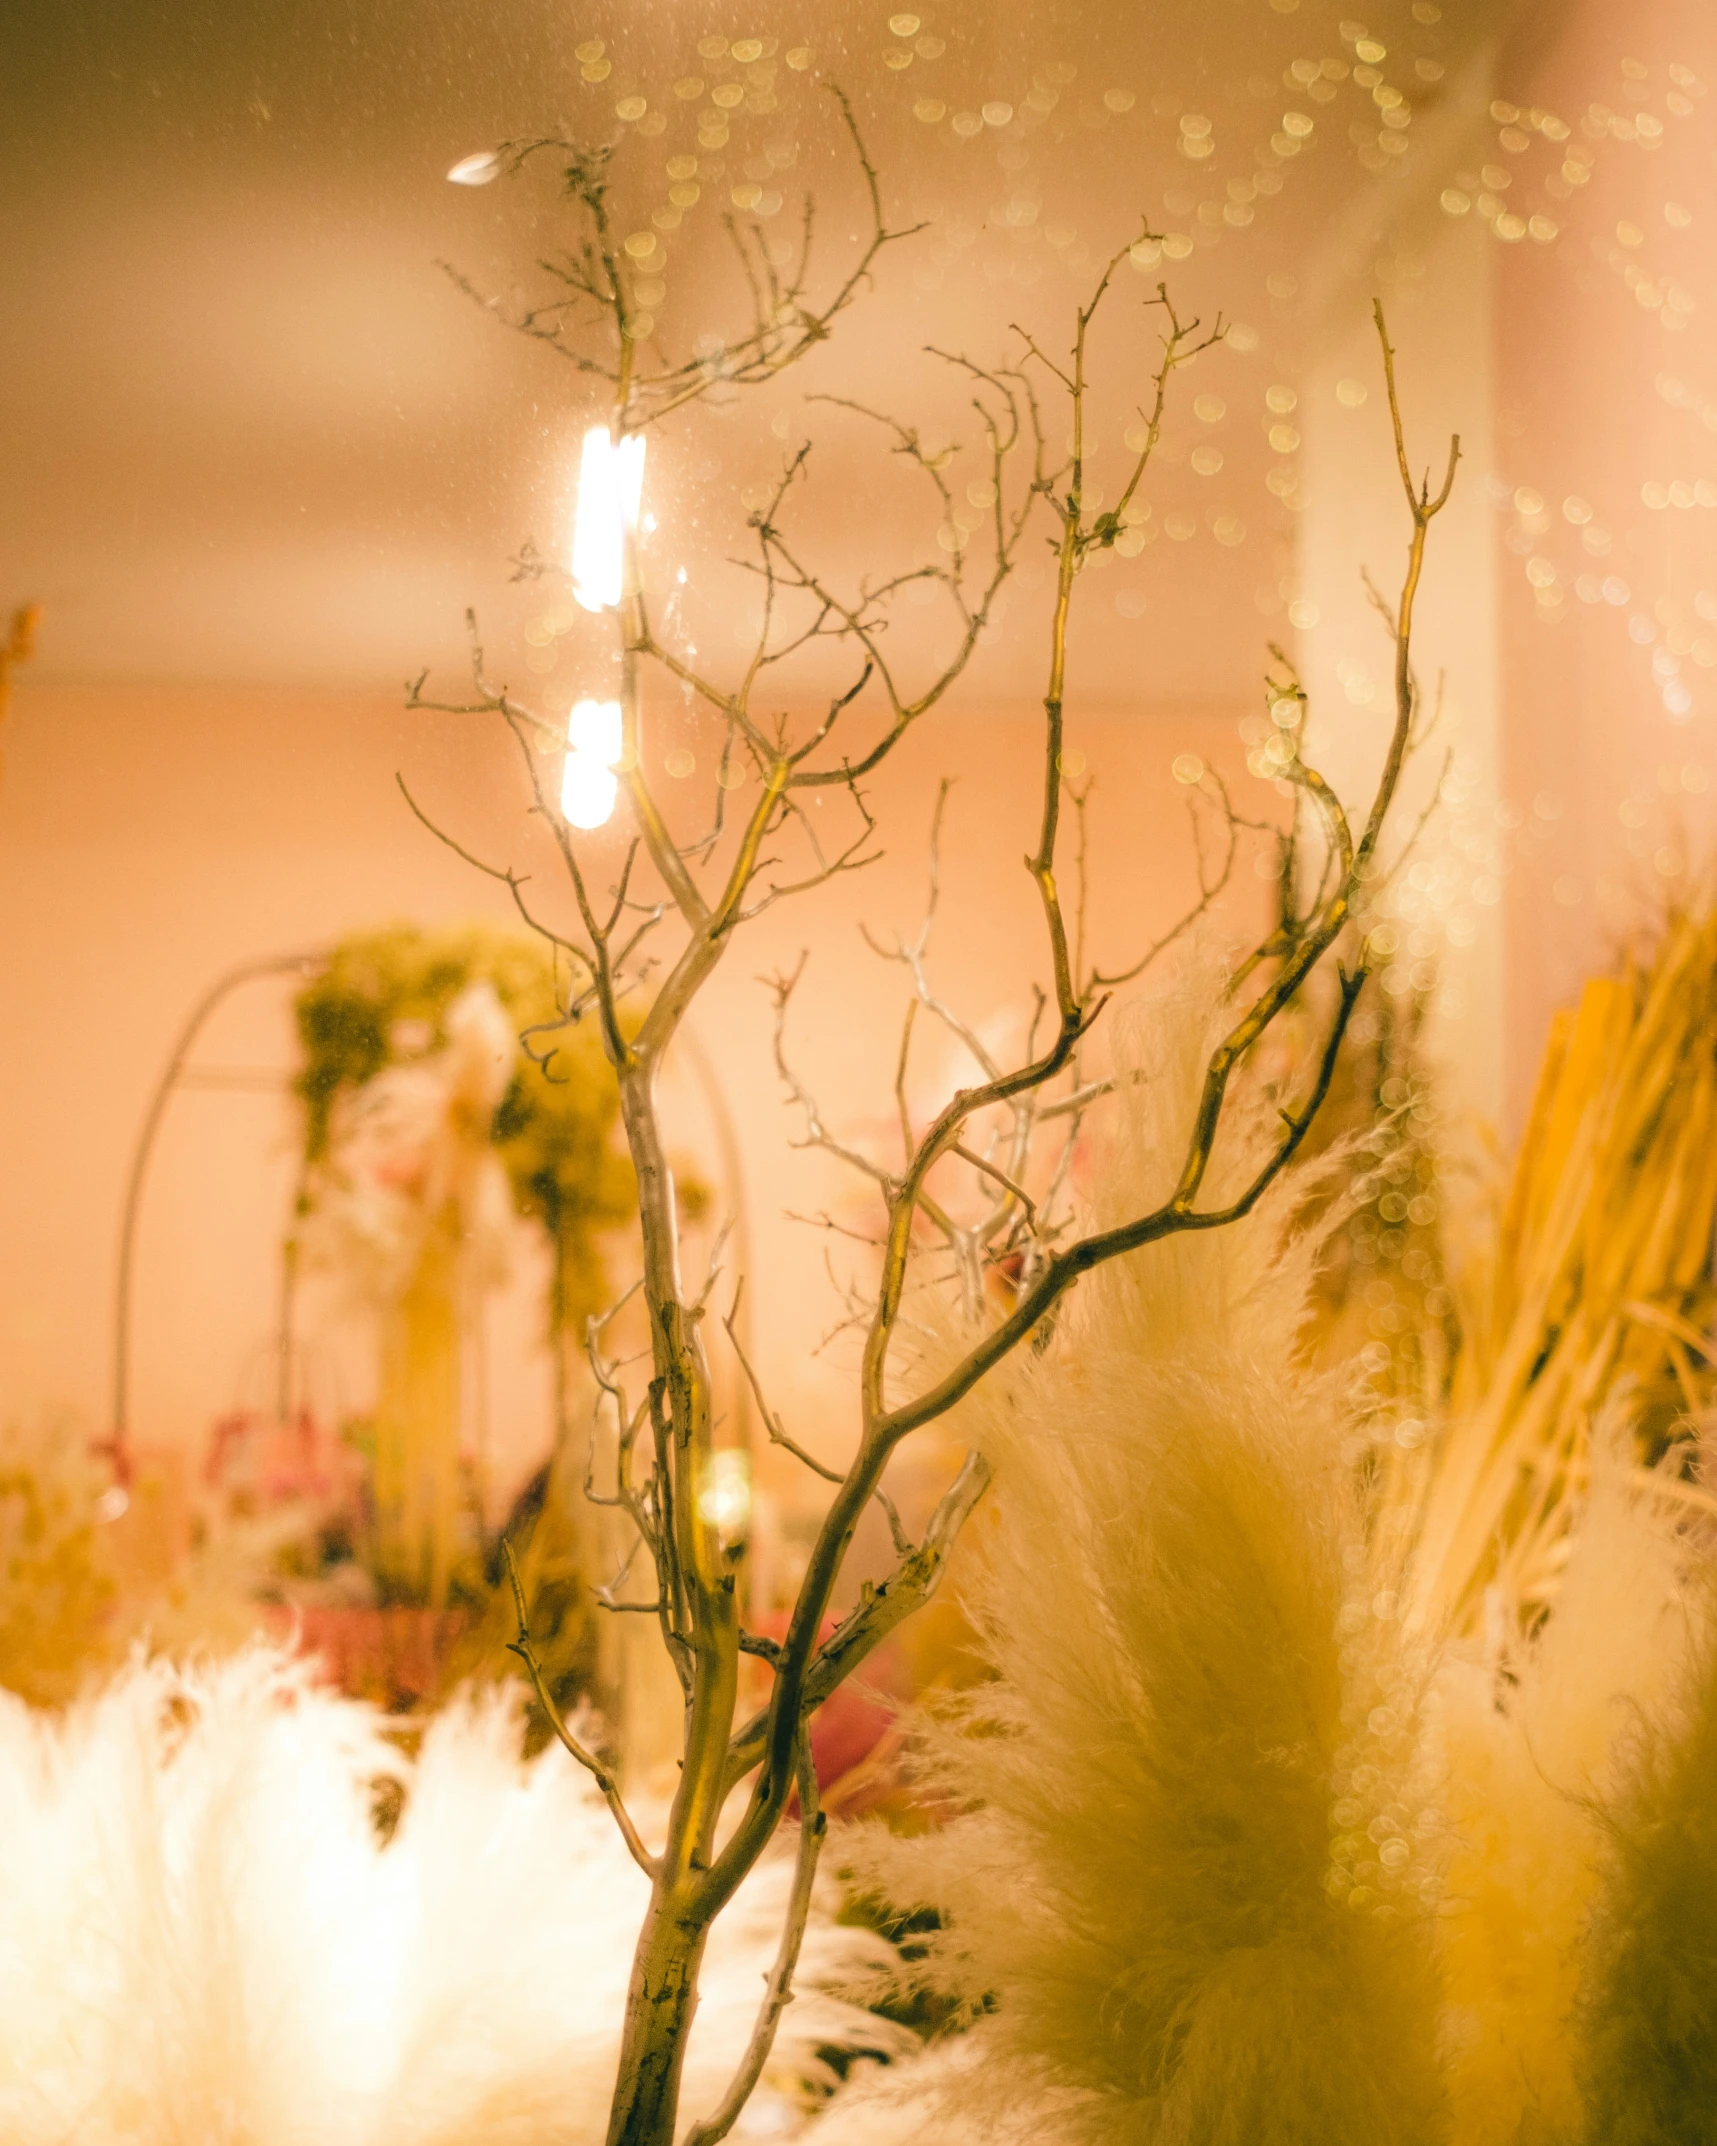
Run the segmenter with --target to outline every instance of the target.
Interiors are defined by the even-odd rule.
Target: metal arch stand
[[[113,1315],[113,1374],[110,1433],[93,1448],[108,1459],[121,1485],[130,1477],[129,1436],[133,1291],[137,1231],[149,1163],[166,1107],[183,1074],[188,1057],[210,1016],[231,993],[246,983],[271,975],[309,974],[326,958],[322,949],[250,959],[223,972],[201,995],[181,1028],[151,1096],[136,1140],[126,1184],[119,1236]]]

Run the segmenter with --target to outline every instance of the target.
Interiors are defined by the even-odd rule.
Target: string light
[[[615,442],[605,428],[593,427],[584,434],[572,558],[573,590],[580,605],[593,612],[619,605],[622,596],[624,550],[626,535],[637,526],[646,444],[643,435],[628,435]]]
[[[570,826],[590,831],[605,824],[613,812],[619,790],[615,767],[622,754],[622,717],[619,702],[583,699],[575,703],[568,720],[568,748],[563,766],[561,809]]]

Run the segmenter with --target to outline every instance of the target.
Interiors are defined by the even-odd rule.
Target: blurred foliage
[[[531,1638],[549,1690],[563,1713],[571,1713],[598,1681],[598,1613],[583,1574],[589,1554],[590,1510],[584,1506],[580,1466],[564,1444],[526,1485],[482,1560],[456,1574],[456,1594],[470,1620],[442,1664],[440,1696],[448,1696],[465,1681],[516,1681],[522,1672],[510,1649],[518,1634],[515,1608],[503,1568],[501,1539],[511,1542],[529,1609]],[[526,1703],[526,1751],[544,1747],[553,1731],[533,1692]]]
[[[327,1154],[336,1102],[392,1067],[423,1059],[447,1044],[447,1013],[470,984],[488,982],[520,1035],[521,1060],[488,1128],[491,1145],[506,1173],[517,1212],[542,1228],[553,1254],[547,1325],[560,1359],[581,1346],[585,1321],[610,1299],[603,1239],[636,1218],[635,1180],[617,1133],[619,1095],[595,1022],[563,1019],[564,993],[551,950],[523,935],[477,925],[431,930],[405,925],[346,939],[295,1002],[304,1063],[297,1087],[306,1107],[305,1159],[312,1166]],[[592,1685],[596,1654],[595,1613],[586,1582],[592,1518],[583,1505],[581,1474],[564,1441],[524,1489],[493,1541],[474,1535],[462,1545],[450,1575],[448,1605],[464,1626],[438,1662],[432,1703],[466,1680],[518,1676],[509,1645],[516,1635],[511,1598],[500,1571],[500,1534],[512,1541],[531,1606],[533,1637],[552,1692],[569,1709]],[[679,1179],[683,1207],[694,1218],[707,1202],[701,1180],[688,1170]],[[549,1733],[533,1702],[529,1730],[534,1744]]]
[[[13,1426],[0,1435],[0,1684],[35,1704],[59,1704],[73,1698],[90,1672],[111,1662],[115,1651],[114,1613],[116,1592],[109,1535],[99,1515],[100,1478],[88,1459],[83,1440],[63,1425],[52,1425],[32,1436]]]

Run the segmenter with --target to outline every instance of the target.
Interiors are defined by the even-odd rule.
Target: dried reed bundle
[[[1717,1788],[1717,1634],[1709,1540],[1690,1524],[1703,1491],[1638,1463],[1631,1411],[1619,1402],[1601,1422],[1552,1616],[1495,1648],[1452,1639],[1431,1665],[1395,1587],[1405,1568],[1400,1505],[1363,1515],[1341,1453],[1354,1419],[1340,1386],[1294,1370],[1305,1300],[1307,1245],[1283,1242],[1281,1209],[1219,1236],[1156,1247],[1091,1279],[1049,1351],[1012,1369],[979,1432],[999,1467],[995,1514],[974,1606],[993,1681],[925,1738],[928,1783],[964,1812],[927,1840],[876,1843],[861,1867],[895,1898],[936,1904],[948,1924],[925,1970],[981,2013],[970,2033],[840,2097],[818,2127],[819,2146],[964,2146],[1019,2137],[1058,2146],[1263,2146],[1360,2139],[1482,2146],[1588,2146],[1707,2137],[1717,2078],[1717,1872],[1708,1819]],[[1153,1112],[1173,1108],[1175,1068],[1156,1068],[1099,1193],[1129,1198],[1153,1167]],[[1667,1020],[1661,999],[1688,986],[1687,944],[1670,974],[1638,982],[1629,1038],[1651,1018],[1696,1051],[1697,1020]],[[1661,1091],[1645,1130],[1688,1159],[1702,1108],[1672,1111]],[[1659,1246],[1686,1210],[1660,1197],[1633,1245]],[[1524,1196],[1510,1226],[1533,1226]]]
[[[0,724],[4,721],[9,705],[14,673],[19,666],[30,659],[34,652],[36,635],[42,614],[39,605],[27,603],[14,608],[4,629],[0,633]]]
[[[1587,1476],[1592,1424],[1612,1396],[1669,1388],[1664,1416],[1699,1412],[1710,1396],[1700,1356],[1715,1303],[1710,1264],[1717,1199],[1717,909],[1672,914],[1649,964],[1588,982],[1577,1008],[1556,1019],[1491,1265],[1469,1288],[1444,1435],[1432,1469],[1419,1482],[1414,1597],[1429,1618],[1448,1630],[1475,1629],[1489,1589],[1529,1620],[1553,1595]],[[1664,1494],[1701,1501],[1702,1493],[1661,1477]]]
[[[18,2146],[438,2146],[594,2146],[604,2136],[634,1930],[646,1885],[589,1781],[555,1746],[529,1766],[519,1762],[517,1715],[502,1703],[456,1706],[432,1721],[414,1764],[384,1734],[385,1716],[314,1688],[300,1665],[258,1649],[204,1670],[141,1663],[62,1718],[0,1701],[0,2137]],[[798,2001],[787,2012],[759,2112],[790,2129],[795,2099],[835,2083],[821,2052],[844,2047],[896,2052],[910,2037],[825,1993],[828,1981],[875,1965],[882,1941],[817,1919],[805,1944]],[[714,1935],[688,2066],[688,2105],[712,2106],[745,2046],[778,1938],[790,1871],[771,1861]],[[385,1843],[376,1824],[377,1797],[404,1809]]]

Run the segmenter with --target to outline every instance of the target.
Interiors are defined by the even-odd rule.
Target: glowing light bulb
[[[637,526],[646,442],[642,435],[628,435],[615,442],[605,428],[593,427],[585,433],[582,447],[577,508],[572,554],[574,593],[579,604],[592,612],[618,605],[622,597],[625,537]]]
[[[622,724],[621,709],[618,702],[583,699],[575,704],[568,718],[568,744],[573,754],[590,756],[607,768],[612,768],[622,754]]]
[[[607,823],[617,801],[618,781],[614,768],[622,753],[622,717],[619,703],[584,699],[575,704],[568,718],[568,749],[564,760],[561,802],[563,814],[570,825],[587,831]]]
[[[453,165],[446,175],[451,183],[471,187],[481,186],[492,182],[500,173],[501,163],[500,155],[492,150],[467,156]]]
[[[617,800],[618,782],[613,772],[585,755],[569,754],[563,768],[562,811],[570,825],[583,830],[593,830],[607,824]]]
[[[724,1449],[710,1454],[697,1494],[696,1504],[699,1517],[716,1532],[725,1550],[733,1551],[744,1543],[750,1531],[753,1503],[748,1455],[737,1449]]]

